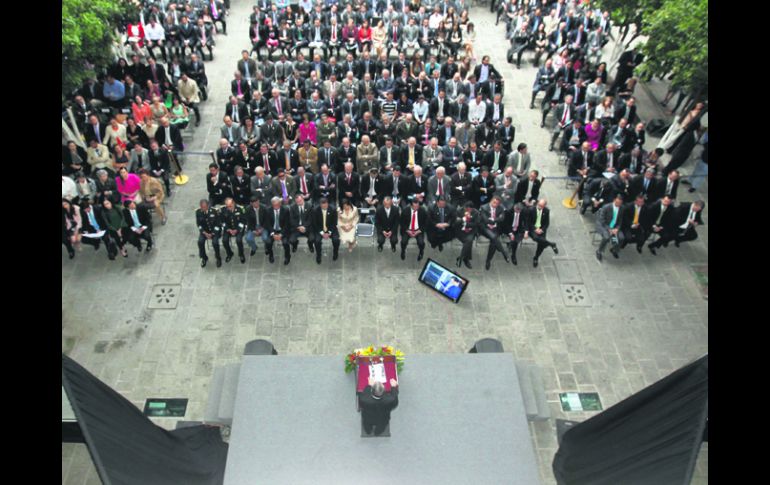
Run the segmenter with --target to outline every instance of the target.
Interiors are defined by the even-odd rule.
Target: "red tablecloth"
[[[358,357],[358,369],[357,392],[361,392],[368,385],[369,371],[370,357]],[[385,356],[383,357],[377,357],[374,359],[381,359],[384,363],[386,377],[385,390],[387,392],[391,390],[390,379],[392,378],[398,380],[397,374],[396,361],[394,356]]]

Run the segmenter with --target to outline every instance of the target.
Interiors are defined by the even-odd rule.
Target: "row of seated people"
[[[485,268],[489,271],[495,252],[500,252],[505,260],[517,265],[516,251],[521,243],[529,238],[537,244],[533,264],[537,268],[540,255],[548,246],[558,255],[558,246],[546,238],[550,220],[546,199],[533,200],[530,206],[519,202],[506,209],[500,196],[492,196],[489,202],[476,209],[470,201],[458,206],[448,203],[448,197],[440,196],[433,203],[424,204],[416,198],[400,208],[390,196],[385,196],[376,210],[373,218],[379,253],[387,241],[395,253],[400,237],[401,259],[405,259],[409,240],[414,239],[419,251],[417,261],[424,257],[426,234],[430,246],[443,251],[444,245],[457,238],[462,246],[456,265],[471,268],[473,241],[480,236],[489,240]],[[208,200],[201,200],[200,207],[196,212],[196,222],[199,230],[198,243],[201,266],[206,266],[208,260],[206,245],[208,241],[212,242],[218,268],[221,264],[220,238],[224,245],[227,263],[235,256],[230,241],[235,239],[239,260],[245,264],[244,239],[251,249],[250,256],[254,256],[258,250],[257,241],[262,241],[270,263],[274,263],[274,246],[277,242],[284,247],[284,266],[290,263],[292,253],[296,252],[300,238],[306,238],[309,252],[314,253],[318,264],[322,263],[322,243],[327,240],[333,246],[332,260],[338,260],[341,241],[355,236],[356,226],[348,216],[358,212],[346,198],[342,200],[338,210],[324,196],[312,207],[301,195],[297,193],[292,204],[285,204],[281,197],[272,197],[266,205],[255,194],[246,207],[238,206],[232,198],[226,198],[222,208],[211,208]]]
[[[507,208],[518,202],[530,205],[538,198],[542,182],[537,170],[533,170],[521,179],[517,177],[512,166],[505,167],[502,173],[495,175],[484,165],[475,176],[468,171],[464,163],[460,161],[457,171],[449,177],[444,167],[438,167],[435,174],[429,177],[424,174],[421,166],[415,165],[412,174],[406,174],[398,164],[384,174],[372,167],[367,174],[361,175],[355,171],[352,163],[346,161],[342,172],[334,173],[327,164],[323,163],[318,174],[309,173],[303,166],[298,167],[296,176],[289,175],[285,169],[279,168],[275,176],[268,174],[262,166],[256,166],[254,175],[250,177],[240,166],[236,167],[234,176],[229,176],[221,171],[216,163],[210,163],[207,181],[208,199],[212,205],[219,206],[228,198],[233,198],[238,205],[247,205],[254,195],[265,204],[274,197],[278,197],[284,204],[290,204],[297,195],[312,207],[324,198],[335,204],[347,199],[356,207],[378,207],[385,197],[391,197],[397,205],[405,206],[416,200],[421,203],[432,202],[441,197],[446,197],[452,204],[460,206],[469,201],[476,209],[487,203],[495,196],[499,196]]]

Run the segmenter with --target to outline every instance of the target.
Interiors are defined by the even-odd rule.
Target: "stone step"
[[[218,421],[231,426],[234,413],[234,408],[241,365],[240,363],[226,365],[225,372],[218,412]]]
[[[531,379],[531,374],[529,368],[529,364],[518,361],[515,363],[517,371],[523,401],[528,420],[533,420],[538,415],[537,400],[534,391]]]
[[[208,399],[203,418],[204,423],[219,423],[218,418],[219,407],[220,403],[225,374],[225,367],[216,367],[209,387]]]
[[[530,368],[531,381],[535,398],[536,399],[537,415],[533,420],[540,421],[544,421],[550,419],[551,415],[550,408],[546,399],[546,394],[542,372],[541,368],[533,364]]]

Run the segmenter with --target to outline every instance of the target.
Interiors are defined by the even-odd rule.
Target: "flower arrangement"
[[[397,368],[397,370],[400,374],[403,368],[405,358],[404,354],[400,350],[396,350],[393,346],[384,346],[378,347],[370,346],[364,348],[356,349],[350,353],[345,358],[345,372],[350,373],[355,369],[357,357],[361,356],[368,357],[373,357],[372,361],[377,363],[378,357],[391,356],[395,356]]]

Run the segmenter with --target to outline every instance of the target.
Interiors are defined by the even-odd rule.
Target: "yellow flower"
[[[390,354],[393,354],[394,352],[394,348],[392,346],[388,346],[387,349]]]

